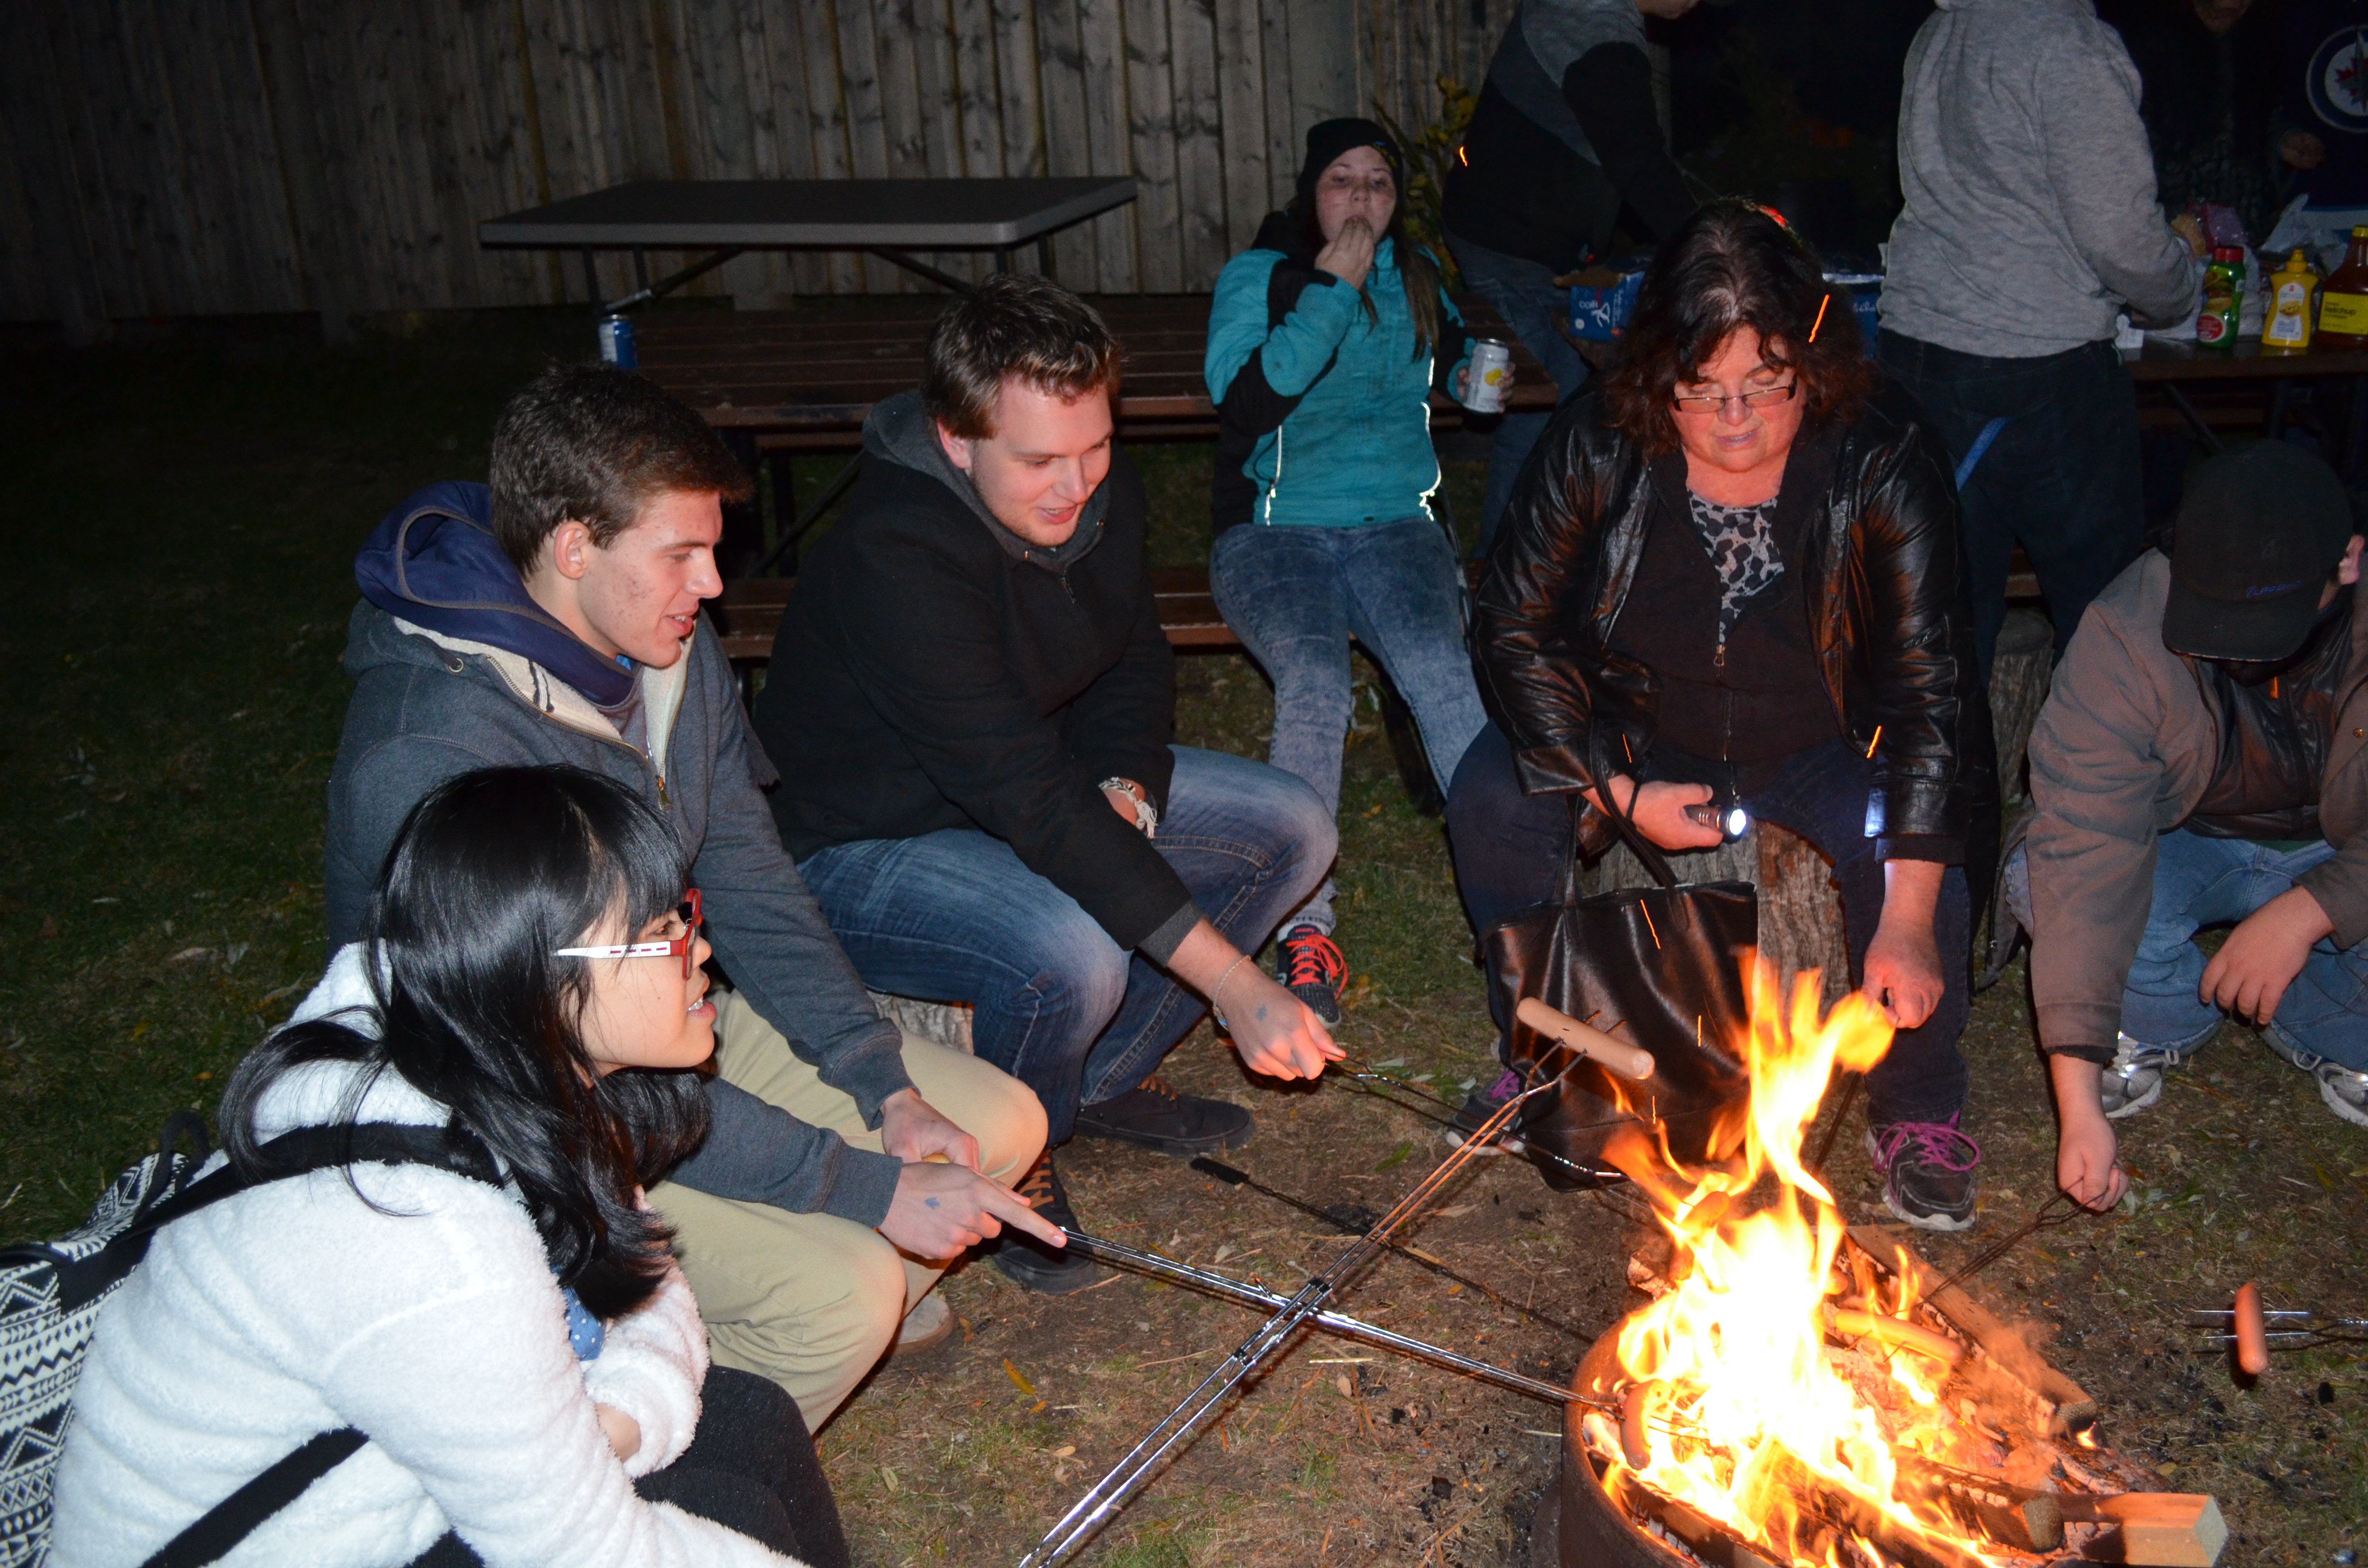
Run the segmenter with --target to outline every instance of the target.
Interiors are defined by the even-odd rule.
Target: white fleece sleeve
[[[670,1263],[665,1280],[643,1308],[606,1324],[606,1337],[599,1356],[585,1367],[586,1388],[596,1403],[609,1405],[633,1419],[640,1426],[641,1447],[622,1462],[627,1476],[637,1478],[672,1464],[690,1444],[700,1412],[700,1396],[710,1364],[706,1335],[696,1303],[678,1267]]]
[[[335,1284],[314,1284],[314,1298],[358,1330],[322,1349],[320,1393],[332,1409],[416,1479],[488,1568],[698,1568],[703,1565],[780,1564],[791,1561],[723,1527],[640,1498],[598,1427],[584,1371],[565,1339],[564,1305],[535,1232],[509,1198],[461,1178],[407,1168],[363,1177],[365,1188],[391,1213],[374,1213],[348,1201],[333,1204],[343,1256]],[[682,1348],[682,1306],[671,1300],[656,1318],[629,1327],[620,1352],[655,1363],[669,1336]],[[686,1440],[695,1419],[677,1406],[666,1441]],[[669,1419],[646,1404],[658,1426]]]

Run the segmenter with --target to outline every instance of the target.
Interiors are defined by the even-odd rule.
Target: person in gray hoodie
[[[2133,382],[2113,345],[2116,315],[2124,309],[2143,323],[2174,323],[2193,309],[2199,275],[2190,248],[2169,226],[2158,205],[2137,74],[2119,36],[2097,17],[2090,0],[1941,0],[1910,47],[1899,121],[1897,162],[1905,205],[1891,235],[1881,309],[1880,360],[1917,398],[1946,444],[1957,476],[1974,595],[1977,658],[1987,673],[2003,618],[2009,557],[2019,542],[2036,569],[2063,652],[2089,601],[2139,552],[2142,537],[2138,427]]]
[[[638,375],[595,366],[548,370],[506,406],[493,439],[490,484],[429,485],[390,514],[361,550],[346,665],[356,683],[329,787],[326,892],[332,948],[355,940],[389,846],[411,808],[448,777],[489,766],[575,764],[628,786],[658,810],[681,838],[717,962],[733,987],[719,1002],[708,1140],[650,1199],[675,1226],[718,1363],[772,1378],[796,1398],[809,1427],[820,1427],[905,1326],[908,1344],[951,1327],[929,1289],[954,1256],[1010,1223],[1055,1247],[1064,1239],[1009,1188],[1042,1147],[1045,1115],[1030,1090],[988,1063],[906,1037],[880,1017],[781,844],[760,789],[775,776],[748,729],[727,661],[698,607],[721,590],[712,558],[723,497],[746,495],[746,475],[697,415]]]

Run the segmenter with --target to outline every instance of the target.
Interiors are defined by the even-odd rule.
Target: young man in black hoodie
[[[482,767],[551,764],[587,767],[640,792],[677,827],[717,962],[734,987],[719,1000],[709,1139],[650,1199],[674,1225],[717,1361],[780,1381],[817,1429],[892,1343],[917,1343],[951,1326],[930,1288],[951,1257],[1006,1223],[1060,1241],[1008,1187],[1042,1148],[1043,1115],[1025,1088],[986,1063],[908,1038],[880,1018],[785,853],[758,789],[772,772],[749,733],[728,665],[698,608],[721,589],[712,557],[723,497],[746,494],[746,476],[696,414],[632,372],[584,366],[549,370],[505,407],[492,445],[491,486],[449,482],[420,491],[386,517],[356,558],[363,600],[353,614],[345,664],[356,684],[329,789],[326,888],[332,945],[352,941],[388,846],[413,806],[445,778]]]
[[[1184,1155],[1245,1142],[1253,1122],[1238,1106],[1174,1094],[1150,1074],[1212,1004],[1248,1069],[1279,1078],[1312,1078],[1340,1054],[1316,1017],[1247,957],[1312,890],[1336,852],[1331,813],[1299,778],[1243,758],[1173,745],[1173,666],[1149,583],[1142,483],[1111,442],[1118,345],[1089,306],[1046,279],[999,276],[955,302],[932,332],[922,389],[878,403],[865,424],[864,472],[840,520],[812,551],[779,635],[755,727],[785,778],[772,802],[782,837],[857,969],[880,990],[973,1003],[974,1048],[1038,1092],[1055,1147],[1076,1131]],[[991,1246],[997,1269],[1031,1288],[1058,1292],[1092,1283],[1094,1267],[1009,1233]],[[1048,1157],[1020,1187],[1040,1212],[1067,1227],[1073,1219]]]

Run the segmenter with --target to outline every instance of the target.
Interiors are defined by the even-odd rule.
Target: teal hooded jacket
[[[1356,527],[1428,514],[1440,474],[1430,439],[1428,397],[1434,387],[1452,387],[1454,373],[1468,362],[1469,341],[1452,301],[1440,297],[1439,343],[1418,355],[1402,273],[1395,264],[1395,240],[1382,241],[1364,286],[1374,310],[1370,320],[1360,293],[1294,254],[1289,220],[1276,213],[1261,227],[1258,245],[1229,261],[1216,283],[1203,374],[1227,437],[1221,440],[1221,472],[1217,487],[1217,528],[1246,521],[1281,526]]]

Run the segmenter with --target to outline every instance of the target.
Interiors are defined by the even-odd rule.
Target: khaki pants
[[[650,1203],[677,1228],[682,1267],[707,1324],[713,1361],[774,1380],[796,1400],[809,1430],[819,1429],[886,1351],[905,1313],[934,1287],[948,1263],[918,1260],[902,1254],[875,1230],[828,1215],[791,1213],[770,1206],[721,1199],[668,1182],[650,1193]],[[905,1035],[902,1057],[921,1097],[978,1141],[984,1174],[1008,1186],[1025,1173],[1042,1148],[1046,1117],[1031,1090],[987,1062]],[[715,1061],[723,1078],[812,1124],[836,1131],[852,1147],[881,1152],[881,1134],[864,1128],[851,1097],[825,1085],[740,995],[720,998]]]

